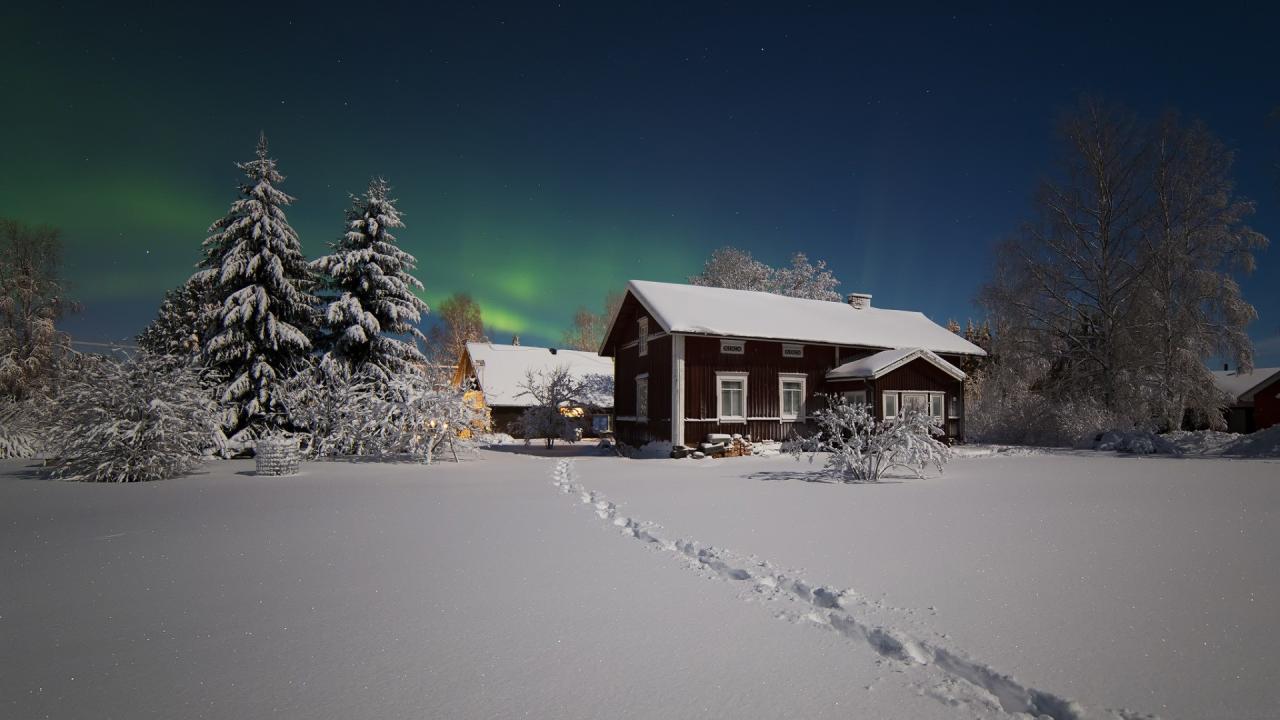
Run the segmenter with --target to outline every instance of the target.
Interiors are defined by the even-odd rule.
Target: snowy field
[[[1052,718],[1275,718],[1280,699],[1280,461],[1133,457],[1081,452],[960,456],[941,477],[861,486],[813,482],[812,466],[783,457],[688,461],[523,455],[510,446],[458,465],[315,463],[293,478],[255,478],[249,461],[218,462],[187,479],[118,486],[41,481],[22,461],[0,461],[0,718],[102,718],[681,717],[959,718],[1045,715]]]

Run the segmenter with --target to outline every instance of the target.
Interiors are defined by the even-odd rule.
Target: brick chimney
[[[850,293],[847,297],[847,301],[850,306],[859,310],[870,308],[871,304],[872,295],[864,293]]]

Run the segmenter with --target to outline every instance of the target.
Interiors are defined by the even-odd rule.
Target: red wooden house
[[[957,367],[965,356],[982,356],[985,351],[916,312],[872,308],[870,295],[852,294],[847,303],[800,299],[766,293],[632,280],[599,352],[615,359],[615,424],[618,440],[635,446],[651,440],[667,440],[677,444],[697,444],[709,433],[739,433],[757,439],[784,439],[806,422],[807,414],[827,393],[870,404],[878,418],[892,418],[911,408],[933,414],[953,441],[964,439],[964,373]]]
[[[1221,371],[1213,371],[1215,386],[1229,398],[1227,412],[1228,430],[1239,433],[1250,433],[1280,424],[1280,367],[1256,368],[1249,372],[1232,371],[1225,368]]]

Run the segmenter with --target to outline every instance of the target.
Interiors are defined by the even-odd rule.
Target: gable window
[[[648,416],[648,374],[644,374],[636,377],[635,381],[636,385],[636,417],[640,420],[647,420]]]
[[[638,320],[638,355],[643,356],[647,355],[649,329],[648,328],[648,317],[643,317]]]
[[[898,414],[898,397],[897,393],[883,393],[883,417],[885,420],[896,418]]]
[[[806,375],[782,373],[779,377],[780,406],[780,416],[782,421],[792,421],[804,419],[805,415],[805,407],[804,403],[806,384]]]
[[[720,422],[746,422],[747,373],[733,372],[717,372],[717,417]]]

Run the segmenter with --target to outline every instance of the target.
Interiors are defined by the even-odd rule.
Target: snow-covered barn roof
[[[846,303],[796,298],[760,292],[637,280],[631,280],[627,288],[667,332],[889,348],[921,348],[940,353],[986,355],[981,348],[932,321],[920,312],[867,307],[856,308]]]
[[[826,375],[826,379],[835,379],[878,378],[917,359],[923,359],[957,380],[964,380],[966,376],[960,369],[926,349],[919,348],[913,349],[907,348],[882,351],[860,359],[843,364],[829,371]]]
[[[1254,368],[1252,372],[1243,373],[1238,370],[1230,371],[1213,371],[1214,383],[1216,387],[1230,396],[1233,402],[1251,402],[1256,391],[1280,377],[1280,368]]]
[[[612,358],[601,356],[595,353],[551,348],[472,342],[465,346],[476,374],[479,387],[484,393],[486,404],[492,406],[530,407],[534,404],[533,398],[523,394],[522,386],[528,372],[542,373],[564,365],[576,379],[582,380],[592,376],[606,376],[611,383],[614,371]],[[609,408],[613,406],[612,394],[598,390],[596,397],[582,399],[599,407]],[[591,383],[594,388],[599,383]]]

